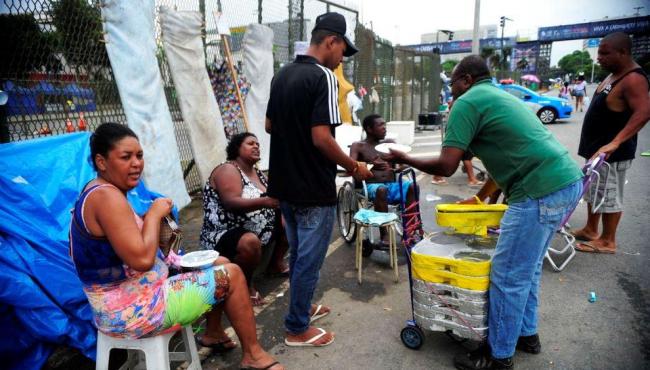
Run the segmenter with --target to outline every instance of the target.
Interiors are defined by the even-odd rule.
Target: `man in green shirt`
[[[562,221],[576,205],[580,197],[582,173],[567,151],[539,121],[537,117],[519,100],[492,84],[489,70],[484,60],[478,56],[472,55],[462,59],[452,74],[451,86],[454,100],[440,157],[431,159],[417,159],[400,152],[391,152],[387,159],[406,164],[435,175],[450,176],[456,171],[464,153],[468,151],[480,158],[492,177],[478,193],[481,200],[498,188],[502,190],[510,204],[501,222],[501,232],[491,264],[487,343],[477,350],[454,359],[455,366],[460,369],[511,369],[515,348],[531,353],[538,353],[542,350],[537,333],[537,302],[543,258],[553,236]]]

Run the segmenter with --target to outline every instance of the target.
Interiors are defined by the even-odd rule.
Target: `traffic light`
[[[454,32],[452,30],[450,33],[449,31],[448,37],[448,41],[452,41],[454,36]]]
[[[501,16],[500,19],[500,27],[504,28],[503,27],[505,26],[505,22],[506,18],[505,16]]]

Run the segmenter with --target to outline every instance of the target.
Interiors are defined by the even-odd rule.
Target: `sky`
[[[514,36],[518,33],[536,39],[537,28],[551,26],[601,20],[605,17],[633,16],[636,12],[635,7],[644,7],[638,11],[643,16],[650,14],[650,0],[480,0],[480,25],[499,24],[499,19],[502,15],[514,20],[506,23],[504,36]],[[457,30],[473,28],[475,0],[358,0],[361,22],[368,27],[372,26],[373,30],[381,37],[389,40],[395,44],[409,45],[421,43],[420,34],[434,32],[439,29]],[[552,45],[551,65],[556,65],[558,60],[565,55],[582,48],[582,41],[571,41],[557,42]]]

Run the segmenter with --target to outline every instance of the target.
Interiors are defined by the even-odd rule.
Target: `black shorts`
[[[219,254],[221,256],[228,258],[232,262],[237,254],[237,246],[239,241],[243,235],[249,232],[255,234],[255,232],[246,229],[242,227],[236,227],[224,233],[216,244],[215,249]],[[275,224],[273,233],[267,245],[269,245],[278,237],[278,233],[284,231],[282,227],[280,212],[276,212]]]
[[[463,161],[467,160],[471,160],[474,156],[471,151],[467,150],[463,153],[462,159]]]
[[[237,254],[237,246],[239,241],[244,234],[253,232],[241,227],[238,227],[227,231],[223,234],[219,240],[216,245],[215,250],[219,252],[219,255],[228,258],[232,262]]]

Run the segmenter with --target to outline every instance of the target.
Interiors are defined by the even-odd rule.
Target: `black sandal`
[[[241,367],[240,370],[267,370],[276,365],[280,363],[277,361],[276,361],[263,368],[258,368],[250,366],[246,367]]]
[[[203,336],[197,335],[195,339],[198,345],[207,348],[211,348],[214,353],[225,353],[230,351],[237,347],[237,344],[231,339],[224,340],[219,342],[208,345],[204,344],[203,340]],[[233,342],[234,346],[230,347],[225,345]]]

